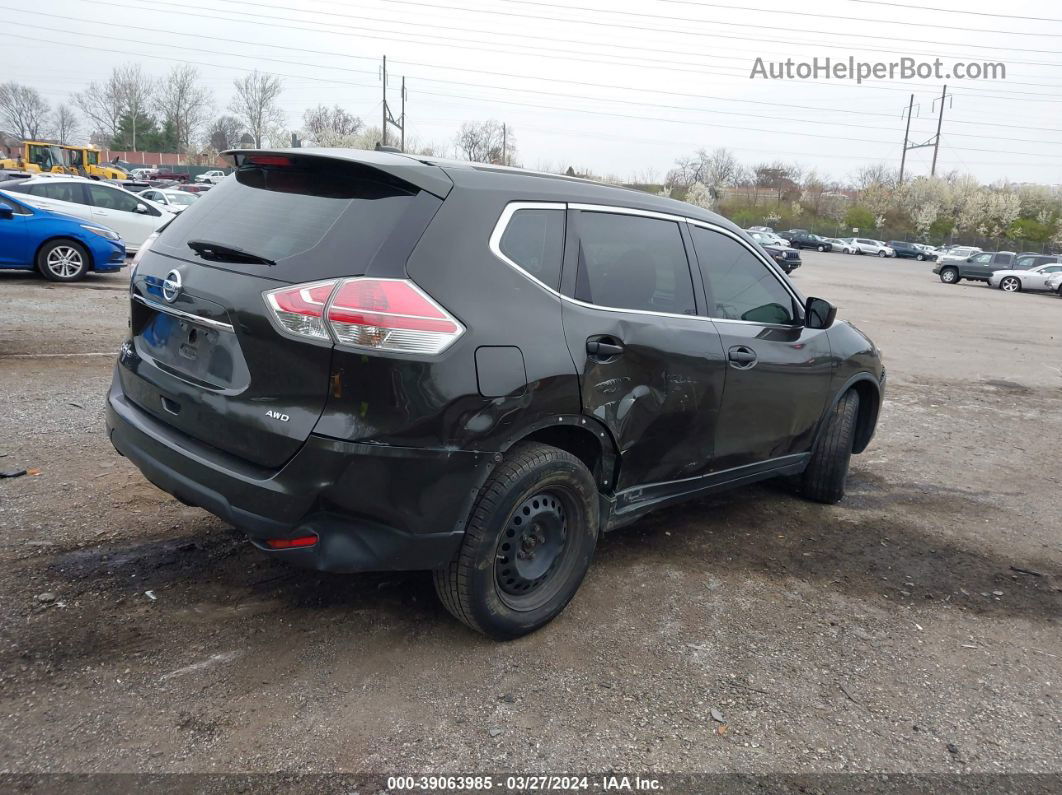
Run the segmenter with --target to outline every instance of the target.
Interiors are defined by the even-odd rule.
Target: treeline
[[[306,145],[310,146],[371,148],[382,139],[380,127],[367,126],[360,116],[338,105],[307,108],[292,127],[282,108],[283,80],[276,75],[255,71],[233,82],[232,93],[222,111],[213,92],[203,84],[199,70],[194,65],[179,64],[160,77],[148,73],[140,64],[132,63],[114,68],[107,80],[91,82],[64,102],[51,105],[36,88],[13,82],[0,84],[0,131],[18,140],[55,140],[62,144],[89,143],[113,150],[205,154],[241,147]],[[449,146],[426,145],[407,135],[406,150],[422,154],[445,155],[509,164],[516,163],[515,135],[511,127],[493,119],[484,122],[464,122]],[[396,143],[397,132],[389,131],[391,145]]]
[[[780,228],[803,227],[823,234],[840,235],[856,229],[879,238],[898,238],[935,243],[957,240],[1000,246],[1009,242],[1045,248],[1062,248],[1062,188],[1003,182],[985,186],[972,176],[953,172],[937,177],[907,177],[901,184],[897,171],[881,164],[862,168],[844,180],[835,180],[791,163],[775,162],[744,165],[725,148],[680,158],[664,180],[665,193],[716,210],[742,226],[765,225]]]

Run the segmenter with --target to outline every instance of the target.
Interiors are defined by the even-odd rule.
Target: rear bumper
[[[215,449],[165,425],[127,400],[116,377],[107,398],[106,428],[114,449],[134,463],[151,483],[187,504],[200,507],[247,533],[259,549],[303,567],[336,572],[433,569],[448,563],[460,544],[473,499],[489,471],[492,455],[478,452],[398,447],[347,442],[312,434],[297,454],[278,470],[260,468]],[[311,535],[319,536],[314,546],[270,551],[265,541]]]

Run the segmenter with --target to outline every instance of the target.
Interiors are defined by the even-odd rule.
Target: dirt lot
[[[102,401],[127,315],[123,273],[61,288],[27,275],[0,274],[1,469],[39,467],[42,474],[0,481],[0,771],[310,771],[397,772],[775,771],[1062,772],[1062,355],[1062,301],[1055,296],[1009,295],[978,285],[944,286],[921,264],[812,252],[795,278],[805,292],[830,298],[883,348],[891,380],[878,435],[867,453],[854,459],[849,498],[836,508],[810,504],[771,484],[671,509],[604,539],[582,590],[559,620],[531,637],[498,645],[465,630],[439,607],[426,574],[338,577],[298,571],[264,559],[234,531],[202,511],[182,506],[150,485],[104,439]]]

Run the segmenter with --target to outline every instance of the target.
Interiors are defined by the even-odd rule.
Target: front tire
[[[886,252],[884,251],[879,251],[876,255],[880,258],[884,258],[888,256]]]
[[[925,256],[923,254],[919,254],[917,255],[916,256],[916,260],[921,262],[925,260]]]
[[[851,388],[832,409],[816,441],[809,464],[801,478],[801,491],[806,498],[828,504],[834,504],[843,499],[854,439],[859,406],[859,394]]]
[[[1000,283],[1000,289],[1005,292],[1019,292],[1021,289],[1021,281],[1016,277],[1009,276],[1002,279]]]
[[[89,255],[87,251],[80,243],[66,239],[48,241],[39,251],[37,255],[37,268],[44,277],[52,281],[63,282],[71,282],[83,279],[89,268]]]
[[[469,627],[498,640],[514,639],[538,629],[556,617],[574,596],[590,564],[596,544],[599,521],[597,488],[593,476],[580,460],[564,450],[538,443],[520,443],[509,451],[482,488],[471,513],[460,550],[446,567],[434,571],[434,583],[440,599],[449,612]]]
[[[941,270],[939,276],[941,281],[946,284],[957,284],[959,281],[959,275],[957,269],[950,267]]]
[[[817,251],[820,252],[825,252],[825,247],[820,245],[820,246],[817,247]]]

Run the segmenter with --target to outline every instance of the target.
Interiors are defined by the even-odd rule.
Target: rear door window
[[[499,248],[503,254],[522,269],[554,290],[559,288],[565,225],[565,211],[561,209],[527,209],[517,210],[512,216],[499,242]]]
[[[637,216],[603,212],[580,212],[579,217],[579,260],[576,290],[576,298],[598,306],[675,314],[697,314],[690,268],[680,230],[676,222]]]
[[[77,183],[56,182],[30,186],[31,193],[50,199],[88,205],[84,192],[83,185]]]
[[[153,247],[163,253],[200,262],[187,243],[205,241],[239,249],[277,263],[275,267],[224,262],[207,262],[218,267],[297,281],[362,274],[389,237],[400,232],[400,225],[415,205],[419,190],[370,166],[328,158],[296,157],[283,166],[246,165],[235,171],[235,178],[222,181],[183,211],[165,228]],[[409,233],[419,237],[426,220],[410,226]]]

